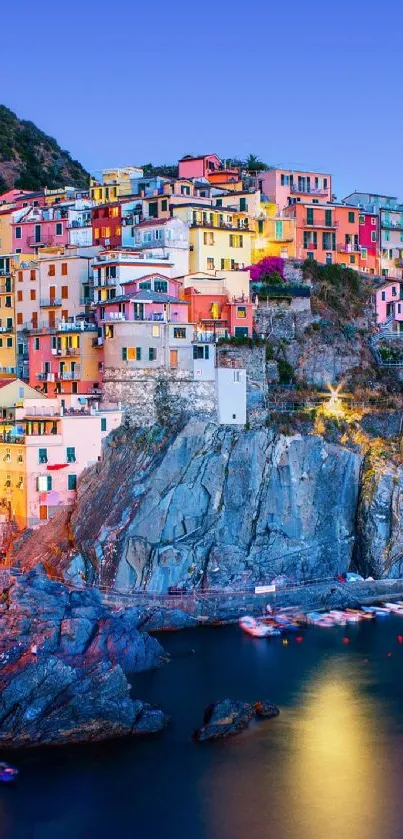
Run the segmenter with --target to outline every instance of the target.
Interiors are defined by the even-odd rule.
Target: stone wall
[[[177,370],[123,370],[119,368],[106,368],[104,376],[103,397],[105,401],[120,401],[124,407],[126,418],[132,426],[149,426],[161,419],[161,414],[169,414],[177,419],[180,414],[187,416],[196,416],[217,421],[216,381],[194,381],[192,372]]]
[[[292,340],[302,335],[304,331],[313,321],[313,317],[311,313],[309,298],[298,298],[299,301],[304,301],[309,303],[309,309],[299,311],[295,311],[288,306],[268,305],[262,305],[261,302],[255,312],[256,328],[257,333],[265,337],[270,341],[283,340]]]

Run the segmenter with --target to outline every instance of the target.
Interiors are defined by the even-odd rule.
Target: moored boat
[[[15,781],[18,775],[18,769],[15,768],[4,762],[0,762],[0,782],[5,783],[9,783]]]
[[[254,637],[259,637],[261,638],[265,637],[278,636],[281,634],[279,630],[272,626],[256,619],[250,616],[245,616],[240,619],[239,622],[240,627],[248,634]]]

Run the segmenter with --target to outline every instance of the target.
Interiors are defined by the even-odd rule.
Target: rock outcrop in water
[[[253,718],[260,719],[269,719],[277,716],[280,712],[277,706],[265,700],[252,704],[238,700],[228,699],[223,699],[205,708],[202,727],[194,732],[193,738],[197,743],[226,738],[237,734],[246,729]]]
[[[125,674],[159,666],[165,653],[157,640],[138,630],[139,618],[137,611],[114,612],[103,606],[99,593],[95,590],[71,591],[64,585],[48,579],[39,568],[35,571],[5,583],[0,599],[0,744],[9,747],[29,746],[104,739],[130,734],[160,731],[168,721],[162,711],[130,697],[130,687]]]

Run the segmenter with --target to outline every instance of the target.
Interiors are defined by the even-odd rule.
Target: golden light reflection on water
[[[351,670],[345,671],[341,662],[332,661],[320,676],[316,673],[307,686],[302,708],[296,711],[296,722],[297,728],[292,759],[289,766],[299,801],[294,796],[292,800],[299,810],[305,801],[303,817],[300,822],[299,839],[319,839],[325,832],[328,839],[350,835],[357,839],[370,839],[383,836],[381,804],[385,779],[381,771],[377,771],[376,755],[374,751],[374,732],[379,725],[382,715],[375,702],[364,693],[362,683],[358,685]]]
[[[268,723],[262,723],[237,739],[226,742],[216,756],[213,771],[202,785],[209,839],[305,839],[388,839],[385,831],[385,786],[388,782],[383,758],[378,762],[376,753],[382,754],[382,746],[377,748],[378,736],[382,741],[382,710],[377,701],[366,693],[362,674],[358,674],[339,659],[321,663],[320,671],[313,671],[292,708],[284,707],[278,719]]]

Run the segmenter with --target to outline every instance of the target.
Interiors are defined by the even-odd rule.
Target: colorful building
[[[101,454],[102,440],[111,430],[118,427],[121,421],[121,410],[117,405],[111,410],[92,408],[78,402],[66,411],[56,398],[50,399],[38,393],[19,380],[12,382],[0,382],[0,403],[3,415],[0,422],[0,520],[15,524],[18,528],[37,527],[61,509],[72,505],[76,496],[77,480],[84,469],[98,460]]]
[[[30,254],[38,253],[41,248],[48,247],[59,247],[66,246],[69,240],[68,221],[68,206],[55,206],[53,207],[27,207],[14,211],[12,225],[12,249],[15,253]]]
[[[119,247],[122,243],[122,228],[121,205],[118,201],[112,204],[98,205],[92,209],[93,244],[102,248],[114,248]]]
[[[149,252],[158,258],[167,259],[174,265],[175,274],[181,275],[189,272],[189,228],[180,218],[169,218],[167,219],[151,219],[147,221],[143,221],[136,225],[124,225],[123,230],[123,246]]]
[[[275,168],[270,168],[269,170],[258,174],[257,185],[267,201],[275,203],[280,211],[292,203],[303,203],[309,201],[316,203],[329,203],[332,199],[332,175],[306,171]]]
[[[174,216],[182,219],[189,226],[189,237],[190,249],[189,268],[190,272],[214,270],[236,270],[246,268],[251,262],[251,243],[253,232],[251,228],[249,216],[245,213],[234,211],[217,210],[216,208],[201,208],[193,203],[176,204],[171,210]]]
[[[7,376],[16,376],[17,354],[15,324],[15,288],[14,273],[15,263],[19,261],[11,255],[9,256],[0,256],[0,372],[3,379]]]
[[[198,156],[186,155],[178,161],[178,168],[179,178],[187,178],[191,179],[196,178],[208,178],[208,175],[220,169],[221,161],[219,157],[215,154],[207,154]]]
[[[322,263],[335,263],[359,269],[360,260],[359,231],[359,214],[357,209],[340,204],[329,204],[295,203],[287,207],[284,211],[285,216],[295,219],[296,250],[295,257],[302,260],[312,259]]]
[[[255,263],[268,256],[278,256],[282,258],[291,258],[296,256],[296,221],[295,217],[261,216],[255,223],[255,230],[252,242],[252,255],[251,262]]]
[[[42,393],[51,395],[62,394],[87,394],[99,392],[102,375],[102,347],[98,346],[98,325],[82,320],[64,323],[60,322],[56,328],[45,328],[31,332],[28,337],[29,375],[29,385],[40,389]]]
[[[399,332],[403,331],[403,284],[397,281],[387,281],[373,288],[372,299],[376,316],[376,321],[378,325],[388,326],[391,330],[394,328]]]
[[[132,194],[132,182],[137,179],[143,177],[143,171],[140,167],[129,166],[103,170],[101,179],[90,178],[89,196],[93,202],[103,204],[116,201],[119,197]]]
[[[222,288],[222,280],[210,278],[210,280],[199,282],[195,279],[194,285],[183,289],[181,293],[182,298],[189,303],[189,320],[195,324],[196,336],[199,340],[208,339],[217,340],[221,337],[233,336],[238,337],[251,337],[253,333],[253,305],[248,296],[231,297],[226,290]]]
[[[121,248],[113,251],[103,251],[93,260],[94,280],[94,303],[102,303],[121,295],[124,291],[124,286],[126,282],[138,279],[149,273],[159,273],[166,277],[173,277],[173,263],[166,257],[155,257],[152,251],[145,250],[141,251]]]
[[[377,214],[364,211],[359,211],[359,234],[360,256],[360,269],[363,273],[367,273],[375,275],[379,274],[379,218]]]

